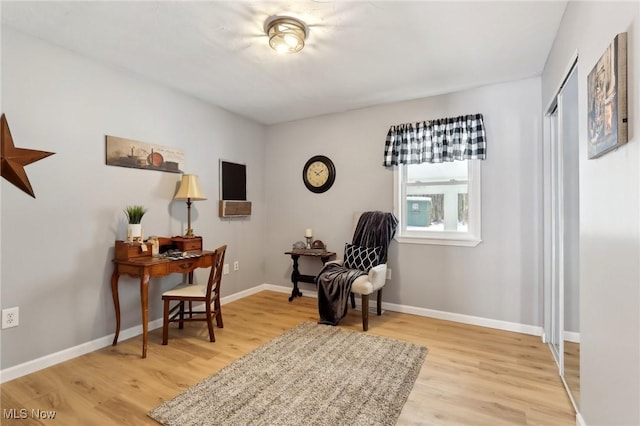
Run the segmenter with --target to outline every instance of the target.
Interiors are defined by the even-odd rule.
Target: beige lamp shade
[[[194,237],[193,229],[191,227],[191,203],[195,200],[207,200],[200,188],[198,177],[197,175],[184,174],[182,178],[180,186],[173,200],[186,200],[187,206],[187,231],[185,235],[187,237]]]
[[[206,200],[206,196],[205,196],[200,188],[199,180],[197,175],[186,174],[182,176],[182,180],[179,188],[174,198],[176,200]]]

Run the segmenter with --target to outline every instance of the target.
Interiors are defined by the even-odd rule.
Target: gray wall
[[[2,26],[2,112],[6,113],[16,146],[56,152],[53,156],[29,165],[26,169],[37,198],[33,199],[2,178],[2,200],[2,308],[20,306],[20,326],[2,331],[2,369],[112,334],[115,322],[109,282],[114,241],[126,237],[126,224],[122,209],[128,204],[142,204],[150,209],[142,221],[145,235],[180,235],[186,226],[186,202],[171,202],[180,174],[105,166],[105,134],[113,135],[185,150],[185,172],[198,174],[207,200],[192,203],[192,224],[197,234],[203,236],[206,248],[228,243],[227,261],[239,260],[241,269],[224,277],[223,297],[263,283],[264,199],[264,126],[141,79],[135,75],[107,68]],[[218,158],[247,163],[248,169],[248,197],[253,203],[253,217],[243,220],[223,220],[218,217]],[[139,287],[134,278],[122,277],[120,281],[123,329],[140,324]],[[161,280],[153,280],[150,289],[150,320],[162,317],[160,293],[180,279],[179,275]],[[205,272],[199,271],[196,278],[203,281]]]
[[[266,188],[267,202],[267,240],[273,249],[266,253],[266,282],[290,286],[291,261],[283,253],[293,242],[303,239],[305,228],[312,228],[315,237],[324,241],[330,250],[342,255],[344,243],[351,240],[352,212],[362,210],[393,210],[392,184],[393,172],[382,166],[385,138],[389,125],[479,112],[484,114],[488,144],[487,159],[482,162],[482,243],[475,248],[391,243],[389,264],[393,271],[393,278],[384,289],[383,298],[386,302],[537,326],[541,326],[541,129],[540,78],[533,78],[440,96],[379,106],[267,127]],[[302,167],[309,158],[317,154],[326,155],[334,161],[338,173],[334,186],[323,195],[308,192],[302,181]],[[321,263],[311,261],[301,264],[302,272],[316,273]],[[302,285],[311,291],[312,286]]]
[[[640,4],[636,2],[569,2],[567,9],[542,77],[542,101],[546,105],[556,92],[575,52],[579,52],[579,63],[580,135],[580,274],[581,390],[580,401],[581,413],[587,425],[640,425],[640,299],[640,201],[640,150],[637,132],[640,115],[638,84],[640,80],[640,70],[638,66],[640,39]],[[615,151],[595,160],[587,160],[587,75],[617,33],[628,31],[628,69],[629,143]]]

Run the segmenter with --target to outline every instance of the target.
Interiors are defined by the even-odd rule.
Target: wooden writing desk
[[[148,256],[127,260],[113,259],[114,269],[111,279],[111,286],[116,317],[116,330],[113,345],[117,344],[121,323],[118,290],[118,283],[120,275],[127,275],[140,278],[140,292],[143,334],[142,357],[146,359],[148,339],[148,288],[150,277],[160,277],[175,273],[189,274],[189,282],[193,282],[193,271],[198,268],[212,267],[214,258],[214,251],[203,251],[189,251],[190,254],[197,254],[201,256],[182,259],[174,259]]]

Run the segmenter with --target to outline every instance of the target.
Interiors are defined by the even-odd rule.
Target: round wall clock
[[[308,160],[304,166],[302,175],[305,186],[311,191],[315,193],[322,193],[330,189],[334,182],[336,173],[334,164],[327,156],[317,155]]]

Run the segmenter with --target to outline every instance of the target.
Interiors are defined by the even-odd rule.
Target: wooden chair
[[[218,328],[223,328],[223,323],[220,304],[220,290],[225,254],[227,246],[223,245],[215,250],[214,261],[206,284],[196,284],[182,283],[171,289],[163,293],[162,298],[164,305],[163,328],[162,344],[167,346],[168,338],[169,323],[178,321],[180,330],[182,329],[185,321],[206,321],[208,326],[210,341],[215,342],[214,328],[213,321],[215,317]],[[185,302],[204,302],[204,311],[190,311],[189,314],[204,315],[204,317],[192,316],[185,318]],[[176,305],[170,308],[170,301],[179,301]]]

